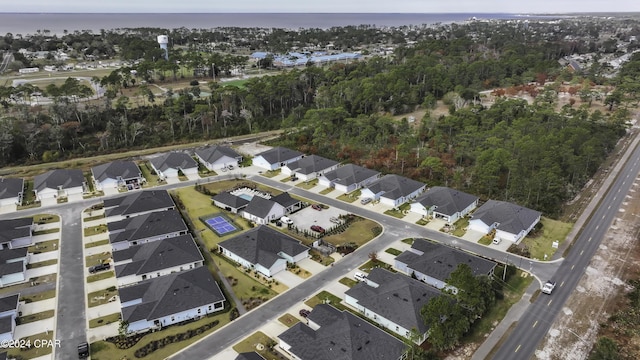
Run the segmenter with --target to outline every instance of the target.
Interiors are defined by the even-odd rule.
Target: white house
[[[19,300],[20,294],[15,294],[13,295],[7,296],[0,298],[0,341],[4,344],[10,341],[14,340],[14,333],[16,325],[16,319],[18,314]]]
[[[419,280],[439,289],[447,287],[446,281],[457,268],[459,264],[465,264],[469,266],[475,276],[484,275],[491,275],[496,265],[495,262],[440,244],[424,239],[415,239],[410,249],[402,253],[396,257],[394,267],[400,271],[411,276],[412,274]]]
[[[315,306],[307,318],[307,324],[299,322],[289,328],[278,336],[280,349],[293,359],[300,360],[365,360],[373,359],[400,360],[405,358],[406,345],[400,340],[346,310],[341,311],[327,304],[320,304]]]
[[[419,214],[425,217],[430,216],[439,219],[443,219],[449,224],[453,224],[461,218],[468,214],[476,208],[479,200],[478,197],[453,189],[445,187],[432,187],[423,194],[417,197],[411,205],[411,211]]]
[[[220,146],[209,146],[195,149],[195,154],[199,161],[209,170],[214,171],[230,167],[228,166],[238,167],[243,158],[242,156],[230,147]]]
[[[285,165],[301,159],[305,156],[303,153],[283,147],[276,147],[258,154],[252,159],[252,164],[261,168],[268,170],[276,170]]]
[[[143,215],[155,212],[175,209],[175,204],[169,193],[165,190],[145,190],[143,191],[130,193],[104,200],[104,211],[107,222],[113,222],[136,216]]]
[[[364,168],[360,166],[351,164],[346,164],[346,165],[338,167],[336,169],[326,172],[319,177],[319,185],[328,188],[334,188],[339,191],[346,193],[354,191],[375,181],[379,177],[380,173],[376,171]]]
[[[27,217],[29,218],[23,218],[4,220],[0,220],[0,250],[9,249],[13,249],[32,245],[32,237],[34,225],[33,224],[33,218]]]
[[[423,192],[426,187],[426,184],[401,176],[393,174],[388,174],[367,185],[368,186],[361,191],[361,198],[370,198],[376,200],[380,200],[381,203],[392,207],[397,207],[410,200],[416,197]]]
[[[22,203],[24,184],[24,180],[16,178],[10,178],[0,177],[0,207],[4,206],[17,205],[21,205]]]
[[[122,250],[133,246],[155,241],[187,234],[188,228],[180,214],[177,210],[165,210],[167,211],[154,212],[129,218],[122,220],[108,223],[109,239],[114,251]]]
[[[207,267],[202,266],[195,269],[171,274],[146,280],[136,284],[119,289],[122,319],[128,323],[128,332],[133,333],[144,332],[150,330],[157,330],[166,326],[190,320],[198,319],[209,314],[223,310],[225,298]]]
[[[34,192],[37,201],[42,201],[47,199],[68,198],[73,195],[80,196],[85,192],[86,186],[84,177],[82,171],[77,169],[57,169],[55,170],[51,170],[43,174],[35,176],[34,181]]]
[[[366,279],[360,282],[345,292],[345,303],[351,306],[368,318],[379,324],[383,328],[387,329],[418,344],[422,343],[427,338],[428,328],[421,316],[421,309],[433,298],[442,295],[440,291],[422,282],[399,273],[394,273],[381,268],[374,268],[369,274]],[[418,337],[412,339],[412,328],[417,332]]]
[[[149,279],[167,275],[173,273],[194,269],[203,265],[204,259],[191,235],[188,234],[143,244],[129,247],[129,248],[113,252],[113,258],[115,271],[118,287],[130,285]]]
[[[306,181],[314,179],[325,173],[336,169],[340,164],[336,161],[332,160],[316,155],[310,155],[299,160],[288,163],[282,167],[282,173],[286,175],[294,175],[300,179]]]
[[[91,169],[92,175],[96,186],[96,190],[103,191],[106,189],[116,189],[123,186],[130,186],[130,188],[138,188],[146,181],[142,175],[141,171],[136,163],[132,161],[121,161],[120,160],[96,166]]]
[[[301,209],[302,209],[302,201],[298,199],[294,198],[287,192],[284,192],[280,194],[272,197],[270,200],[279,204],[284,207],[285,214],[289,214]]]
[[[180,171],[186,176],[198,176],[198,164],[193,158],[186,153],[182,152],[170,152],[151,159],[149,161],[153,169],[156,173],[160,180],[164,180],[168,178],[172,178],[177,179]]]
[[[469,228],[476,231],[487,234],[495,229],[495,234],[494,239],[507,240],[513,243],[517,243],[525,237],[535,226],[541,220],[541,213],[512,203],[493,200],[489,200],[475,211],[469,223]]]
[[[22,248],[14,249],[6,249],[0,250],[0,287],[2,287],[27,281],[26,274],[26,268],[29,258],[26,246]]]
[[[240,235],[224,241],[218,244],[220,252],[228,258],[247,268],[256,270],[265,276],[270,277],[279,272],[286,270],[287,263],[296,263],[308,257],[310,249],[299,241],[278,231],[267,226],[261,225]]]
[[[285,207],[274,201],[263,198],[259,196],[254,196],[241,213],[243,217],[258,224],[268,224],[270,221],[278,219],[286,214]]]

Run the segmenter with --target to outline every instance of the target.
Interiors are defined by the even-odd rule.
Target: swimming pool
[[[244,199],[248,201],[251,201],[253,197],[252,195],[246,194],[241,194],[237,196],[239,196],[239,197]]]

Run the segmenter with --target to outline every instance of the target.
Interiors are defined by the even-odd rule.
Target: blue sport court
[[[225,217],[221,216],[217,216],[204,220],[205,223],[219,235],[223,235],[237,230],[237,228],[228,221]]]

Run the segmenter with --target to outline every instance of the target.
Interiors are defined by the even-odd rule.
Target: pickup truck
[[[83,342],[78,345],[78,355],[79,359],[86,359],[89,355],[89,346],[87,342]]]
[[[541,291],[546,294],[551,294],[554,289],[556,285],[556,282],[552,280],[548,280],[544,285]]]

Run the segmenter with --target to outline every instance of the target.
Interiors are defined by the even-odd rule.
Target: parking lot
[[[311,226],[314,225],[320,226],[326,230],[336,225],[336,223],[330,221],[331,218],[337,218],[341,215],[346,215],[347,212],[337,208],[329,207],[328,209],[316,210],[309,206],[295,213],[287,216],[293,220],[293,225],[297,227],[301,230],[310,230]]]

